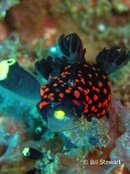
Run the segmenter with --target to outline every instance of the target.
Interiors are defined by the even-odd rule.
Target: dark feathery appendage
[[[57,45],[55,46],[56,50],[54,54],[53,55],[50,51],[46,58],[36,62],[35,64],[36,70],[36,74],[37,72],[39,73],[47,80],[51,77],[60,75],[60,74],[63,70],[63,68],[69,64],[74,65],[74,68],[72,68],[73,73],[75,71],[75,63],[77,63],[79,61],[84,61],[85,48],[84,50],[83,47],[83,46],[81,41],[79,37],[76,33],[73,33],[66,36],[62,35],[61,35],[58,40],[58,47]],[[74,74],[72,74],[72,77],[70,77],[70,81],[72,79],[73,81]]]
[[[130,59],[130,51],[126,52],[126,50],[116,47],[109,49],[104,48],[97,56],[96,59],[97,64],[98,64],[102,69],[106,74],[109,74],[116,71],[121,68],[125,65],[127,64]]]
[[[74,64],[78,61],[84,61],[85,48],[84,50],[83,47],[81,40],[77,34],[75,33],[73,33],[68,35],[67,36],[63,35],[60,36],[58,40],[58,44],[62,52],[66,58],[69,65],[70,64]]]
[[[54,56],[55,57],[49,56],[45,59],[41,59],[43,60],[38,61],[35,63],[36,71],[37,73],[37,71],[47,80],[48,80],[50,76],[51,76],[51,77],[60,75],[60,74],[63,69],[67,64],[67,62],[65,58],[64,57],[60,57]]]
[[[4,79],[0,80],[0,85],[5,88],[12,92],[16,93],[16,94],[31,100],[33,100],[37,102],[40,98],[39,89],[40,91],[40,85],[38,81],[34,75],[25,70],[21,67],[19,65],[16,61],[14,64],[9,67],[9,71],[7,77]],[[8,65],[8,61],[7,59],[7,63]]]
[[[35,63],[36,73],[38,72],[39,73],[47,80],[48,80],[49,76],[52,71],[52,69],[51,65],[52,61],[50,56],[48,56],[47,59],[43,59],[39,61],[38,61]]]
[[[40,173],[37,169],[33,168],[35,169],[32,169],[26,172],[25,174],[36,174]]]

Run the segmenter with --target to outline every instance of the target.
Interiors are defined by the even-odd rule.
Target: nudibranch
[[[36,63],[36,66],[42,74],[46,79],[47,83],[41,87],[40,93],[41,97],[41,101],[37,106],[40,113],[46,121],[48,127],[54,130],[58,131],[71,128],[75,121],[83,116],[88,120],[86,121],[91,121],[92,117],[100,118],[108,114],[110,99],[111,101],[111,86],[108,77],[109,74],[119,69],[129,61],[130,57],[130,52],[126,52],[124,49],[116,48],[107,49],[105,48],[97,55],[96,60],[96,64],[91,64],[86,62],[84,57],[85,53],[85,50],[79,37],[75,32],[66,36],[63,35],[59,37],[58,45],[62,54],[61,58],[56,55],[54,58],[49,55],[46,59]]]
[[[39,159],[43,158],[43,156],[44,156],[42,152],[32,147],[25,147],[22,152],[23,156],[28,158],[36,160]]]
[[[40,89],[40,84],[35,76],[21,67],[18,62],[14,59],[8,59],[0,62],[0,84],[2,87],[7,89],[21,96],[34,101],[35,99],[36,103],[40,98],[39,92],[38,92]]]

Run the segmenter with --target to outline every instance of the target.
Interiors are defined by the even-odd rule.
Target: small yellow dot
[[[65,112],[61,110],[56,111],[54,113],[54,117],[59,120],[63,120],[65,116]]]

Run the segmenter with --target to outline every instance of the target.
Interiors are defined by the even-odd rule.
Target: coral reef
[[[48,129],[46,123],[39,114],[36,107],[37,101],[31,100],[25,96],[21,96],[6,89],[0,86],[0,174],[89,174],[129,174],[130,172],[130,108],[130,62],[120,70],[110,75],[110,79],[112,86],[112,99],[109,110],[109,118],[93,119],[91,123],[83,119],[78,120],[72,129],[62,131],[58,133]],[[130,0],[114,0],[110,1],[102,0],[75,0],[70,1],[66,0],[61,1],[41,0],[37,1],[33,0],[0,0],[0,62],[9,59],[14,59],[18,62],[19,66],[34,74],[42,85],[47,81],[40,75],[35,67],[35,62],[45,58],[49,55],[55,56],[56,40],[61,33],[67,34],[73,31],[80,35],[85,47],[87,48],[86,57],[87,62],[94,63],[96,55],[102,48],[107,47],[118,46],[130,50]],[[30,154],[25,154],[26,149],[31,149]],[[33,85],[31,85],[32,93],[33,97]],[[115,164],[107,164],[112,161]],[[103,160],[107,163],[102,165]]]

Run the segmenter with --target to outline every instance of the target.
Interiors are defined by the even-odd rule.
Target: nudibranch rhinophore
[[[8,59],[0,62],[0,85],[5,88],[23,97],[25,97],[29,99],[38,101],[40,97],[39,93],[40,87],[40,85],[38,81],[35,76],[30,73],[19,66],[15,59]]]
[[[116,48],[104,49],[97,55],[96,60],[96,64],[91,64],[86,62],[84,57],[85,53],[85,50],[79,37],[75,32],[66,36],[63,35],[59,37],[58,44],[63,56],[61,58],[48,56],[46,59],[36,63],[36,67],[40,72],[42,68],[42,73],[48,82],[42,86],[40,91],[41,99],[40,103],[37,106],[40,113],[46,121],[49,128],[58,131],[70,128],[75,121],[83,116],[89,121],[91,121],[92,117],[100,118],[107,115],[109,109],[109,105],[111,98],[111,86],[108,77],[109,74],[117,70],[127,63],[130,59],[130,51],[126,52],[124,49]]]

